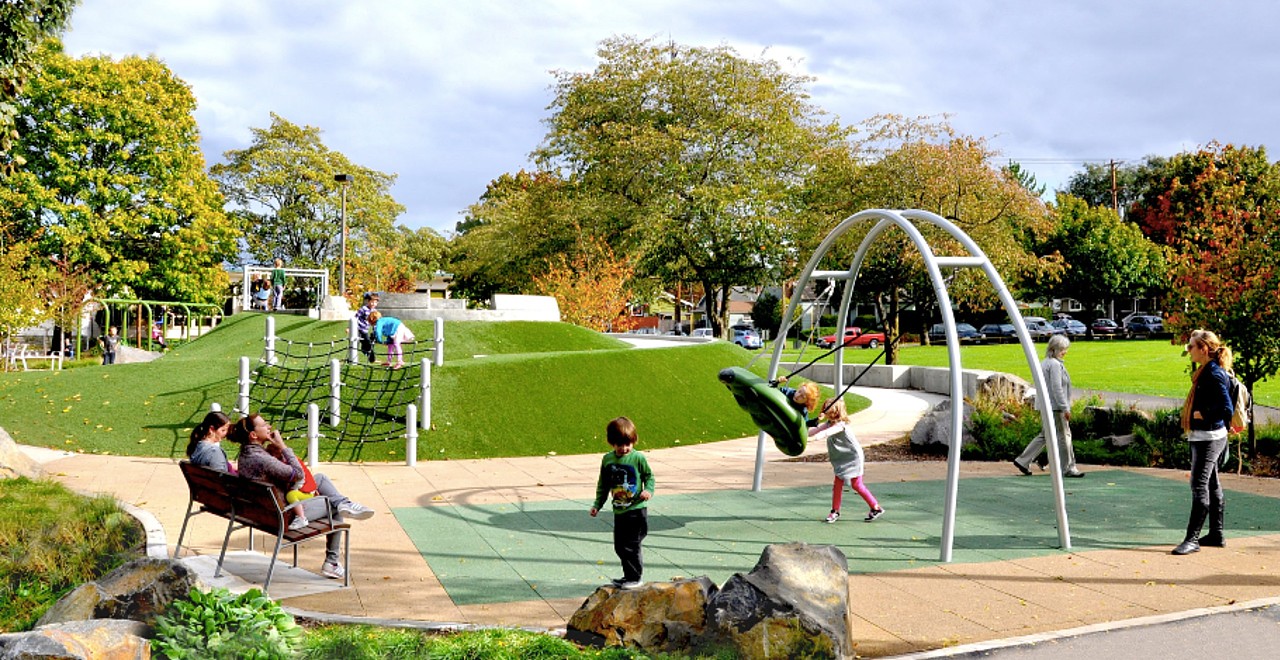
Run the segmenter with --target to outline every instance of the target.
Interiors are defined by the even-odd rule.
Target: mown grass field
[[[1170,345],[1169,340],[1081,340],[1072,342],[1065,361],[1075,388],[1184,398],[1190,385],[1190,359],[1182,356],[1182,345]],[[1020,344],[961,346],[961,360],[963,368],[1001,371],[1029,379],[1030,372]],[[899,364],[926,366],[948,366],[946,346],[912,346],[901,347],[899,354]],[[1256,404],[1280,407],[1280,384],[1273,380],[1257,383],[1254,393]],[[845,363],[868,363],[880,352],[850,348],[845,350]],[[801,364],[821,355],[824,351],[811,346],[804,351]],[[787,350],[780,371],[785,371],[799,353]],[[1045,343],[1036,345],[1036,363],[1044,357]]]
[[[633,418],[639,429],[642,449],[675,446],[754,435],[756,429],[715,377],[720,368],[746,365],[754,355],[725,341],[656,350],[637,350],[615,339],[566,324],[509,322],[501,323],[458,322],[445,325],[445,365],[432,370],[432,428],[418,437],[419,460],[606,452],[602,433],[608,420],[621,414]],[[206,337],[177,348],[152,363],[85,367],[56,372],[0,373],[0,424],[22,443],[72,451],[180,458],[190,430],[216,401],[229,411],[235,403],[239,357],[248,355],[255,366],[262,353],[264,315],[244,314],[230,318]],[[342,337],[347,324],[277,316],[277,335],[295,342],[329,342]],[[325,460],[403,461],[405,448],[403,440],[366,444],[358,454],[322,439],[321,454]],[[418,337],[431,337],[431,322],[410,323]],[[305,439],[294,438],[294,449],[305,448]],[[865,398],[851,408],[866,407]],[[755,363],[762,373],[765,360]]]

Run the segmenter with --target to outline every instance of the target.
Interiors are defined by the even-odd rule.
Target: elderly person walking
[[[1064,359],[1069,349],[1070,342],[1065,335],[1055,335],[1050,338],[1046,351],[1046,356],[1041,365],[1047,391],[1037,396],[1037,407],[1048,405],[1052,412],[1055,423],[1059,431],[1063,453],[1061,462],[1064,477],[1078,478],[1085,476],[1076,467],[1069,423],[1072,397],[1071,380],[1064,363]],[[1030,475],[1029,465],[1046,447],[1045,434],[1043,430],[1029,443],[1020,456],[1011,461],[1023,475]]]

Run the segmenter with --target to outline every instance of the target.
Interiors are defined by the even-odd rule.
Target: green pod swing
[[[808,437],[806,419],[791,406],[784,394],[754,373],[739,367],[730,367],[719,371],[718,378],[730,391],[741,408],[748,413],[759,428],[772,437],[778,450],[789,456],[800,456],[805,450]]]

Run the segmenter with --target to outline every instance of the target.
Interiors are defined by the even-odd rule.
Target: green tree
[[[781,327],[782,315],[784,311],[781,304],[781,300],[774,293],[765,292],[758,296],[752,309],[751,316],[753,324],[756,328],[768,330],[771,337],[781,339],[778,335],[778,331]]]
[[[1150,229],[1176,249],[1172,262],[1171,297],[1168,326],[1182,337],[1199,327],[1216,331],[1235,352],[1235,373],[1249,387],[1280,372],[1280,255],[1274,248],[1280,244],[1280,164],[1269,162],[1264,149],[1214,144],[1199,150],[1175,155],[1134,211]]]
[[[593,200],[578,193],[576,186],[552,173],[543,171],[528,172],[522,170],[514,174],[504,174],[490,183],[479,201],[468,209],[466,216],[457,226],[457,233],[450,245],[450,266],[455,278],[455,288],[460,295],[484,301],[496,293],[535,293],[530,275],[545,272],[547,261],[561,255],[573,260],[587,237],[598,236],[611,245],[615,242],[609,231],[598,223],[602,215],[592,212]]]
[[[18,100],[29,77],[36,66],[36,49],[44,40],[58,36],[63,31],[78,0],[7,0],[0,4],[0,174],[12,173],[14,167],[23,165],[22,157],[10,153],[17,136],[15,126],[19,111]]]
[[[1139,163],[1118,162],[1098,163],[1086,163],[1083,170],[1072,175],[1062,192],[1083,200],[1091,207],[1104,207],[1111,208],[1123,216],[1127,214],[1130,207],[1142,197],[1152,182],[1155,175],[1165,167],[1166,159],[1158,156],[1149,156]]]
[[[1163,292],[1167,283],[1167,265],[1163,249],[1147,239],[1134,223],[1124,221],[1109,207],[1090,206],[1080,199],[1059,193],[1056,204],[1051,210],[1057,223],[1051,234],[1037,249],[1042,254],[1057,254],[1062,257],[1066,269],[1061,280],[1035,291],[1047,297],[1070,297],[1081,301],[1089,311],[1113,298],[1141,297]]]
[[[48,308],[41,294],[50,278],[47,269],[39,267],[34,256],[35,252],[31,244],[9,244],[4,249],[0,249],[0,338],[8,339],[15,330],[38,324],[48,317]]]
[[[56,258],[72,270],[92,273],[96,287],[108,293],[166,300],[221,301],[228,281],[220,264],[235,253],[235,231],[222,210],[222,198],[206,175],[194,117],[195,100],[189,87],[156,58],[67,57],[53,44],[39,52],[40,69],[31,79],[19,103],[19,140],[14,150],[27,164],[3,181],[5,201],[0,218],[20,240],[39,240],[41,254]]]
[[[597,197],[595,208],[606,226],[625,228],[642,276],[654,276],[664,283],[701,282],[712,302],[710,321],[717,333],[727,321],[728,294],[731,286],[765,284],[793,267],[796,260],[790,225],[798,216],[804,182],[818,152],[842,139],[843,132],[808,101],[807,78],[788,74],[772,59],[748,60],[729,47],[701,48],[617,36],[601,43],[597,68],[590,73],[558,72],[548,134],[534,158],[547,170],[565,170],[581,195]]]
[[[841,219],[867,208],[923,209],[950,219],[982,248],[1002,277],[1015,289],[1024,282],[1055,281],[1062,270],[1058,258],[1037,256],[1026,247],[1037,238],[1042,239],[1050,229],[1047,209],[1016,172],[989,165],[996,155],[984,139],[957,134],[944,118],[885,116],[873,117],[858,127],[858,140],[850,145],[850,156],[831,154],[809,198],[817,212],[806,214],[809,233],[803,244],[814,245]],[[918,252],[903,233],[893,229],[882,234],[868,255],[857,283],[879,307],[888,340],[887,362],[896,363],[896,339],[903,331],[900,324],[903,309],[913,305],[918,310],[936,309],[936,299]],[[974,311],[990,308],[997,300],[984,275],[974,270],[957,271],[948,288],[954,305]],[[828,268],[846,269],[871,223],[866,223],[855,233],[850,232],[831,254]],[[926,226],[920,230],[937,254],[962,255],[962,247],[942,231]],[[922,326],[930,321],[928,314],[920,314]],[[916,329],[923,338],[926,327]]]
[[[336,281],[340,264],[343,185],[347,185],[346,217],[348,226],[347,255],[349,263],[381,235],[388,235],[404,208],[389,194],[396,176],[354,164],[346,156],[323,145],[320,128],[296,125],[272,112],[269,128],[252,128],[252,144],[244,149],[226,151],[226,162],[214,166],[211,171],[223,194],[234,204],[249,254],[262,264],[280,258],[293,267],[329,268]],[[348,185],[335,181],[335,174],[349,174],[353,179]]]

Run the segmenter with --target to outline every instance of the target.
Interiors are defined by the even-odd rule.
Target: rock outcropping
[[[767,546],[750,574],[735,574],[719,589],[706,577],[648,584],[627,592],[611,586],[598,588],[569,620],[566,637],[580,644],[629,646],[651,652],[733,649],[737,657],[750,659],[783,658],[854,658],[848,590],[848,569],[846,557],[836,546],[817,546],[795,543]]]

